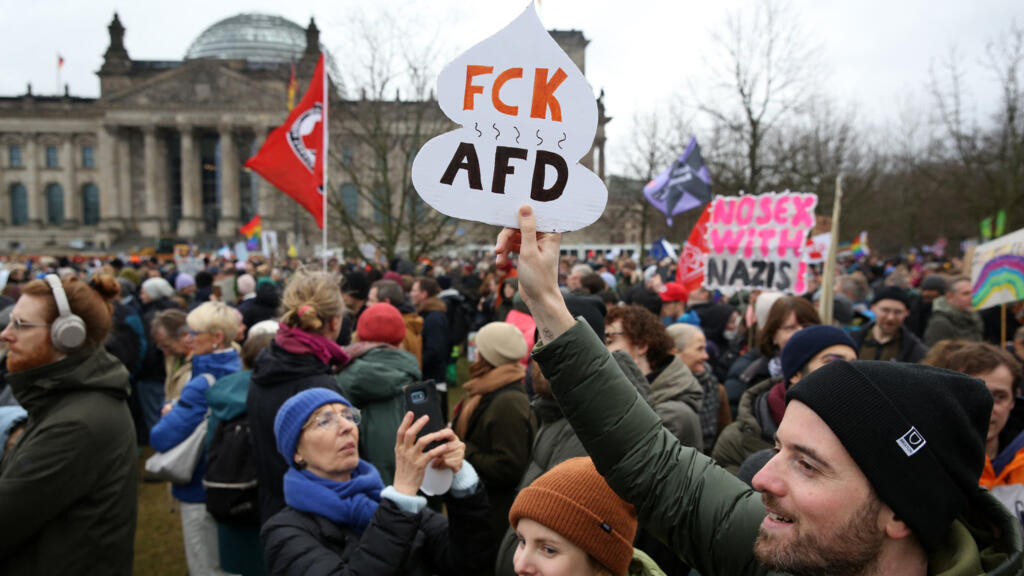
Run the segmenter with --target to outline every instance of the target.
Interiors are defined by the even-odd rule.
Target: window
[[[90,183],[84,185],[81,190],[82,220],[84,225],[98,225],[100,218],[100,204],[98,187],[94,184]]]
[[[92,146],[83,146],[81,150],[82,156],[82,168],[95,168],[94,150]]]
[[[20,146],[16,145],[9,145],[9,167],[14,168],[19,168],[23,167],[22,152]]]
[[[343,147],[342,152],[342,160],[343,166],[347,167],[351,166],[354,159],[354,151],[349,147]]]
[[[358,191],[355,185],[351,183],[347,183],[341,186],[340,193],[343,209],[350,218],[358,218]]]
[[[28,201],[26,188],[21,183],[15,183],[10,186],[10,203],[11,225],[16,226],[25,225],[28,221]]]
[[[47,222],[52,225],[59,225],[63,223],[64,215],[64,205],[63,190],[60,185],[51,183],[46,186],[45,191],[45,196],[47,204]]]
[[[58,168],[58,151],[56,146],[46,146],[45,150],[46,156],[46,168]]]

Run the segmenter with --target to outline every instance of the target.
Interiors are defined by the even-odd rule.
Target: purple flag
[[[673,216],[703,205],[711,200],[711,179],[703,160],[696,139],[692,138],[684,153],[668,168],[645,186],[643,192],[648,201],[656,208],[666,214],[668,226],[672,226]]]

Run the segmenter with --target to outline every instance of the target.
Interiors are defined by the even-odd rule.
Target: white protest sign
[[[234,246],[234,251],[236,258],[236,260],[244,262],[248,261],[249,256],[249,252],[245,242],[236,242]]]
[[[261,250],[264,256],[269,258],[272,254],[276,255],[278,252],[278,237],[276,231],[266,230],[261,233]]]
[[[728,294],[740,289],[760,289],[802,294],[807,290],[806,276],[807,263],[804,257],[807,236],[815,225],[814,211],[817,203],[816,194],[787,191],[780,193],[769,193],[761,195],[719,196],[714,201],[708,226],[707,240],[709,248],[705,284],[710,289],[719,289]]]
[[[560,48],[541,23],[531,2],[522,15],[497,33],[469,49],[446,66],[438,78],[438,101],[443,112],[462,127],[429,140],[416,155],[411,174],[415,189],[427,204],[450,217],[516,228],[518,206],[529,203],[534,209],[538,231],[561,232],[580,229],[596,221],[604,211],[608,192],[598,176],[577,162],[590,150],[596,132],[597,107],[592,88],[570,58]]]
[[[805,257],[809,264],[815,264],[824,262],[825,258],[827,257],[831,242],[832,234],[828,233],[819,234],[809,238],[806,242]]]

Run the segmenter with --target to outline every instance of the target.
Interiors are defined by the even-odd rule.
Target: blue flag
[[[703,205],[711,200],[711,179],[701,155],[700,149],[695,138],[691,138],[690,142],[683,154],[667,169],[645,186],[643,190],[644,195],[654,207],[666,214],[668,226],[671,226],[673,216]]]

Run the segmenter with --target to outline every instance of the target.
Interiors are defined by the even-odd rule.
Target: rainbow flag
[[[262,231],[262,224],[260,215],[256,215],[244,226],[240,228],[241,233],[247,238],[246,247],[249,250],[258,250],[260,245],[260,239]]]
[[[870,255],[870,250],[868,246],[868,234],[866,231],[862,231],[858,237],[851,243],[850,248],[855,258],[862,258]]]

